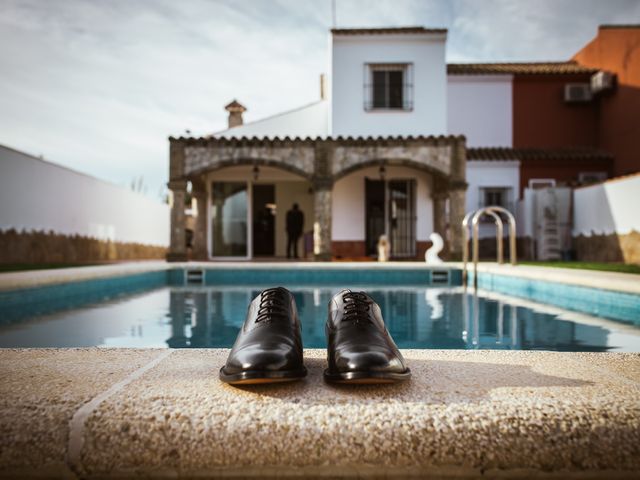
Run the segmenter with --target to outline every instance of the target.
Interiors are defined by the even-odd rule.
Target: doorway
[[[254,184],[252,194],[252,207],[253,217],[252,221],[253,229],[253,256],[275,256],[275,217],[276,213],[275,196],[275,185],[271,184]]]
[[[410,258],[416,255],[416,224],[415,187],[416,183],[415,179],[403,180],[377,180],[365,179],[365,203],[366,255],[377,257],[377,244],[380,236],[386,233],[391,244],[391,256],[397,258]]]

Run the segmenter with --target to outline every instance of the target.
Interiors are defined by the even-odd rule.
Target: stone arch
[[[315,152],[313,145],[302,142],[298,144],[293,142],[275,141],[271,142],[265,141],[234,141],[218,140],[212,143],[208,142],[192,145],[188,144],[184,146],[184,167],[183,172],[186,176],[236,165],[259,165],[278,167],[299,175],[306,179],[310,179],[315,170]]]
[[[410,159],[394,158],[390,159],[380,158],[365,160],[349,166],[339,171],[333,175],[333,181],[334,183],[350,174],[362,169],[372,167],[383,166],[387,167],[392,166],[402,166],[411,168],[428,173],[433,176],[434,180],[439,181],[447,181],[448,176],[439,170],[430,165]]]
[[[311,181],[313,175],[297,167],[279,159],[257,158],[225,158],[212,163],[195,170],[189,172],[189,176],[196,177],[204,173],[214,172],[225,168],[239,166],[248,166],[269,167],[283,170],[298,176],[305,180]]]

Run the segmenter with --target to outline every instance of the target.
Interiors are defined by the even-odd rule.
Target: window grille
[[[411,111],[413,107],[413,64],[364,64],[364,107],[366,111],[383,110],[400,110]]]

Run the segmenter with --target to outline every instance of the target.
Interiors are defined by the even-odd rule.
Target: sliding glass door
[[[212,182],[212,198],[211,225],[212,240],[211,251],[214,257],[248,257],[248,187],[247,182]]]

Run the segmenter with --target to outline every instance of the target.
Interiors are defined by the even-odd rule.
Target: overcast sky
[[[157,198],[168,174],[168,135],[181,135],[187,128],[198,136],[225,128],[227,119],[223,106],[235,97],[248,108],[244,121],[251,121],[319,99],[319,74],[326,71],[328,32],[332,22],[331,0],[148,0],[0,0],[0,143],[122,185],[129,185],[133,178],[143,176],[148,194]],[[336,0],[338,27],[363,27],[419,25],[448,28],[447,57],[448,62],[566,60],[596,35],[598,23],[640,23],[640,0],[367,0]]]

